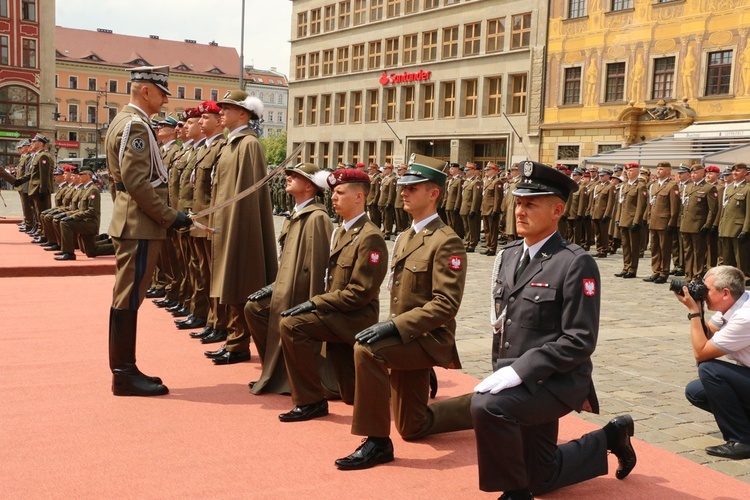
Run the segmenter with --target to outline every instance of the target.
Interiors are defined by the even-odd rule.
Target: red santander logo
[[[420,70],[417,72],[404,72],[399,74],[395,73],[388,74],[385,70],[379,80],[379,83],[384,86],[394,84],[399,84],[417,82],[430,80],[431,76],[431,71]]]

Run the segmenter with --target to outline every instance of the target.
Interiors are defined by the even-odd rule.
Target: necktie
[[[344,228],[343,224],[337,232],[336,239],[334,246],[334,248],[338,246],[346,231],[345,226]]]
[[[528,248],[524,253],[517,269],[514,276],[514,282],[517,282],[529,264],[530,258]]]

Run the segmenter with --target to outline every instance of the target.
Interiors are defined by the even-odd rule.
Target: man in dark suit
[[[593,367],[591,357],[597,343],[600,302],[600,276],[593,258],[580,247],[562,239],[557,230],[568,195],[578,187],[574,181],[555,169],[535,162],[527,161],[521,165],[523,177],[513,190],[518,235],[524,238],[507,246],[497,258],[492,284],[494,303],[491,319],[495,332],[493,339],[493,373],[477,385],[471,403],[471,416],[477,440],[480,487],[483,491],[505,491],[500,499],[525,499],[607,473],[607,450],[612,451],[619,459],[618,479],[624,479],[635,465],[636,457],[629,438],[633,435],[633,419],[628,415],[617,417],[603,428],[557,447],[559,419],[573,410],[598,412],[598,403],[591,376]]]

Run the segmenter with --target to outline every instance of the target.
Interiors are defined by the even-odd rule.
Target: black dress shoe
[[[615,277],[624,277],[626,273],[627,274],[624,270],[623,272],[617,273],[614,274]]]
[[[494,251],[487,251],[487,252],[483,254],[489,256],[495,256],[496,254],[496,252]]]
[[[175,305],[168,307],[166,307],[167,312],[173,312],[179,310],[183,308],[182,304],[179,303],[179,301],[175,300]]]
[[[56,244],[52,244],[52,245],[45,248],[43,249],[46,251],[58,251],[62,248],[60,246]]]
[[[704,448],[709,455],[732,459],[746,459],[750,458],[750,444],[746,444],[737,442],[726,442],[725,444]]]
[[[654,279],[653,283],[658,284],[663,284],[667,282],[667,279],[664,277],[656,277],[658,278]]]
[[[325,399],[320,402],[304,405],[295,406],[291,411],[279,415],[279,420],[283,422],[294,422],[305,421],[321,417],[328,415],[328,403]]]
[[[112,391],[115,396],[153,396],[166,395],[169,391],[167,387],[163,385],[158,377],[149,377],[139,372],[135,372],[115,369],[113,372]],[[159,380],[158,384],[155,380]]]
[[[251,355],[249,350],[246,351],[234,352],[228,351],[221,355],[213,358],[213,363],[216,365],[226,365],[238,363],[251,360]]]
[[[154,301],[154,304],[158,307],[167,309],[175,306],[179,304],[177,300],[161,299]]]
[[[36,244],[40,244],[47,243],[48,240],[45,238],[39,237],[37,237],[32,240],[32,243]]]
[[[681,270],[675,270],[673,274],[674,276],[679,277],[683,277],[685,276],[685,272]]]
[[[179,319],[175,319],[174,321],[175,325],[179,325],[183,323],[187,322],[193,319],[194,315],[193,317],[192,313],[185,317]]]
[[[76,260],[76,257],[74,253],[71,253],[63,252],[62,255],[56,257],[53,259],[60,261]]]
[[[211,326],[207,326],[202,330],[197,332],[193,332],[189,333],[189,337],[196,339],[200,339],[205,337],[214,331],[212,327]]]
[[[46,248],[51,246],[55,244],[47,240],[47,242],[40,244],[40,247],[42,247]]]
[[[618,434],[617,443],[609,449],[618,459],[618,467],[616,471],[616,478],[622,480],[634,469],[637,460],[636,455],[631,443],[630,437],[634,435],[634,421],[630,415],[623,415],[617,417],[610,421],[608,425],[613,426]]]
[[[226,346],[224,343],[218,350],[212,351],[206,351],[205,350],[204,355],[209,358],[214,358],[222,356],[223,354],[227,352],[226,350]]]
[[[621,277],[627,279],[636,278],[636,274],[634,273],[626,273]]]
[[[162,289],[152,289],[146,293],[146,298],[161,298],[166,296],[166,290]]]
[[[648,277],[643,279],[644,282],[653,282],[659,277],[657,276],[650,276]]]
[[[531,492],[527,489],[523,490],[505,491],[497,500],[535,500]]]
[[[468,253],[473,253],[475,250],[475,248],[473,247],[467,247],[465,251]]]
[[[368,437],[362,443],[353,453],[344,458],[337,459],[334,464],[341,470],[358,470],[370,468],[380,464],[388,463],[394,460],[392,442],[388,437],[386,444],[376,444],[373,439]]]
[[[201,328],[206,326],[206,318],[198,318],[194,317],[187,321],[177,324],[177,328],[181,330],[188,329]]]
[[[175,318],[186,317],[190,315],[190,309],[187,307],[183,307],[181,308],[170,312]]]
[[[209,344],[222,342],[226,341],[227,335],[227,330],[213,330],[212,332],[201,339],[201,344]]]

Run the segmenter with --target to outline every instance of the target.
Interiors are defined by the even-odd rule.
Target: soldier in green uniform
[[[727,182],[721,198],[721,216],[719,222],[719,236],[721,238],[722,264],[736,267],[742,270],[747,279],[750,275],[750,185],[747,181],[748,168],[745,163],[737,163],[732,166],[731,179]]]
[[[618,223],[622,239],[623,253],[623,270],[614,276],[625,278],[635,278],[637,273],[640,251],[640,237],[648,199],[648,192],[643,180],[639,179],[639,165],[635,163],[628,163],[626,167],[627,181],[622,184],[619,200],[621,205]]]
[[[460,213],[466,234],[466,252],[474,252],[475,248],[479,241],[481,225],[482,181],[478,170],[473,162],[467,162],[465,169],[466,177],[462,189]]]
[[[659,284],[666,283],[669,273],[670,261],[672,253],[673,238],[677,235],[680,201],[679,190],[676,182],[671,179],[671,164],[667,162],[660,162],[656,168],[657,179],[648,186],[649,210],[649,231],[650,229],[652,275],[643,280]]]
[[[687,185],[683,201],[683,216],[680,228],[680,232],[683,242],[685,253],[685,272],[687,280],[692,280],[699,276],[703,276],[707,269],[707,236],[712,228],[718,206],[718,194],[716,188],[705,181],[705,173],[703,164],[696,163],[691,166],[690,171],[691,180]]]
[[[81,248],[89,257],[96,256],[96,247],[95,238],[99,233],[101,210],[101,196],[98,186],[93,182],[94,168],[90,165],[84,165],[79,172],[82,185],[82,193],[76,211],[63,218],[60,223],[60,245],[62,254],[54,260],[76,260],[74,251],[77,237],[81,242]]]

